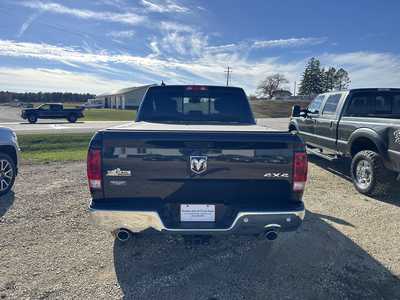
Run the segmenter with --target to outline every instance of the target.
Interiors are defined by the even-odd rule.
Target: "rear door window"
[[[55,111],[60,111],[62,107],[61,105],[50,105],[50,110]]]
[[[400,93],[399,95],[395,95],[393,99],[392,108],[392,112],[396,114],[400,114]]]
[[[323,111],[323,115],[328,114],[335,115],[336,113],[337,108],[342,95],[342,94],[338,93],[340,94],[334,94],[329,96],[324,107]]]

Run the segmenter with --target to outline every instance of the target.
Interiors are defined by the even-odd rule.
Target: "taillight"
[[[293,191],[298,192],[302,191],[304,190],[307,179],[308,165],[307,154],[304,152],[295,152],[294,156],[293,169]]]
[[[89,186],[92,189],[100,189],[101,187],[101,180],[102,176],[101,171],[101,150],[97,149],[89,149],[88,155],[87,158],[87,174],[88,178]]]

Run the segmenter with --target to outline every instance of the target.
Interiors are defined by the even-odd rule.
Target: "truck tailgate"
[[[116,131],[103,131],[102,135],[103,145],[103,187],[104,199],[125,199],[130,202],[137,199],[167,203],[216,203],[249,205],[262,202],[272,207],[277,201],[282,208],[282,201],[292,201],[292,181],[293,153],[303,147],[298,137],[287,133],[273,132],[216,132]],[[205,164],[200,160],[206,160]]]

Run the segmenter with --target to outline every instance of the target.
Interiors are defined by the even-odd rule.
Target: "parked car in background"
[[[136,122],[100,131],[95,134],[90,143],[87,163],[88,177],[92,200],[90,207],[91,215],[96,224],[112,232],[122,241],[127,240],[131,233],[152,229],[171,233],[195,235],[210,235],[227,233],[248,234],[258,234],[270,240],[275,239],[279,232],[296,230],[302,223],[305,211],[302,198],[307,176],[307,158],[304,145],[300,138],[287,132],[272,131],[256,124],[244,91],[240,88],[207,86],[160,86],[148,88],[138,112]]]
[[[10,129],[4,127],[0,127],[0,196],[4,195],[9,192],[12,188],[14,184],[18,171],[19,153],[19,148],[16,134]]]
[[[21,117],[28,120],[31,123],[36,123],[38,119],[67,119],[69,122],[74,123],[80,118],[84,117],[83,111],[85,107],[73,108],[64,108],[63,104],[57,103],[48,103],[40,105],[38,108],[27,109],[23,109],[21,113]]]
[[[350,172],[355,186],[358,191],[365,194],[372,195],[383,193],[393,184],[400,171],[400,89],[385,89],[370,88],[366,89],[353,89],[349,91],[333,92],[318,95],[306,109],[302,109],[298,106],[294,106],[289,125],[289,131],[296,132],[303,138],[311,153],[330,160],[342,159],[347,157],[351,158]]]

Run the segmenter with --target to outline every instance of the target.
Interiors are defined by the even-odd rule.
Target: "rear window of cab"
[[[368,92],[356,92],[352,95],[347,108],[345,115],[348,116],[360,116],[393,117],[393,115],[400,115],[400,91],[370,91]]]

